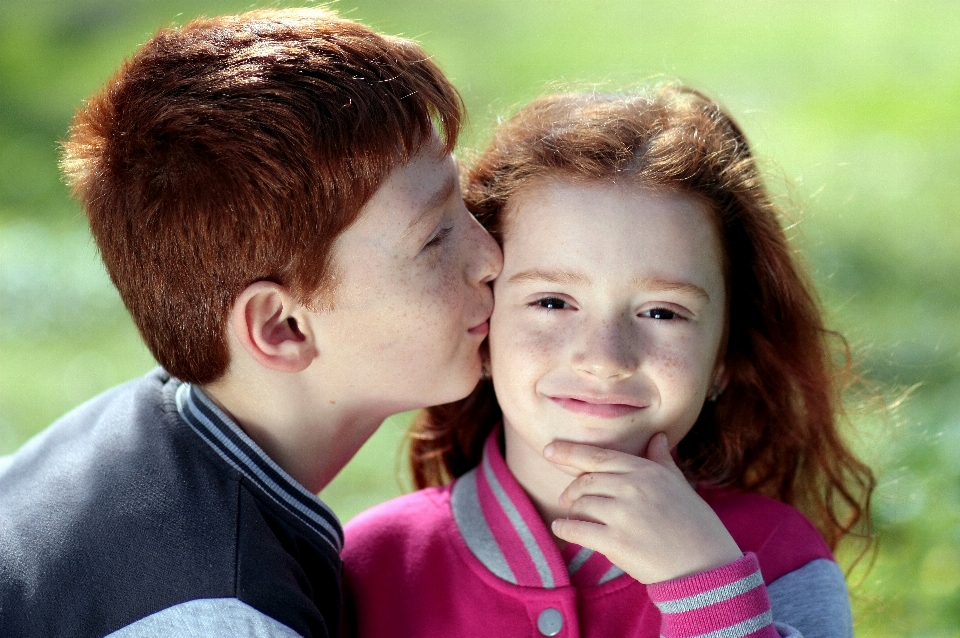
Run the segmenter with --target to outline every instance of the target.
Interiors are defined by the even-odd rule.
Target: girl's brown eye
[[[643,313],[642,316],[660,320],[671,320],[677,318],[677,314],[671,310],[663,308],[655,308]]]
[[[536,305],[549,310],[559,310],[568,307],[568,303],[563,300],[558,298],[545,298],[535,301]]]

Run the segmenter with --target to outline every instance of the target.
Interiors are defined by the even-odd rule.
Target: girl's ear
[[[231,326],[240,343],[253,359],[266,368],[282,372],[299,372],[307,368],[318,355],[316,344],[302,315],[309,311],[283,286],[269,281],[260,281],[252,284],[242,291],[234,303],[231,314]]]
[[[729,379],[729,374],[725,362],[721,361],[716,364],[713,376],[713,380],[709,389],[707,399],[710,401],[716,401],[728,385]]]

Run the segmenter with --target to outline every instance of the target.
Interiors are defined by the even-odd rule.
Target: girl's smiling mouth
[[[561,396],[548,396],[549,399],[561,407],[574,413],[603,418],[617,418],[632,414],[643,409],[647,406],[632,398],[612,395],[604,397],[578,396]]]

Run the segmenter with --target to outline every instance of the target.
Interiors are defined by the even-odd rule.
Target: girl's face
[[[717,357],[725,328],[725,289],[720,246],[709,209],[694,197],[624,186],[550,180],[524,187],[508,204],[503,249],[505,266],[494,284],[495,308],[491,319],[490,350],[492,377],[504,418],[508,463],[530,453],[540,457],[541,450],[554,439],[581,442],[640,455],[655,432],[666,432],[672,448],[692,427],[712,386],[723,373]]]

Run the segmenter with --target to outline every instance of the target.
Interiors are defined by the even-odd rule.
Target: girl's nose
[[[595,377],[600,380],[614,380],[631,376],[639,368],[640,358],[640,347],[630,318],[616,317],[597,322],[592,325],[586,323],[580,326],[581,338],[574,340],[574,348],[572,352],[572,364],[578,372]]]

